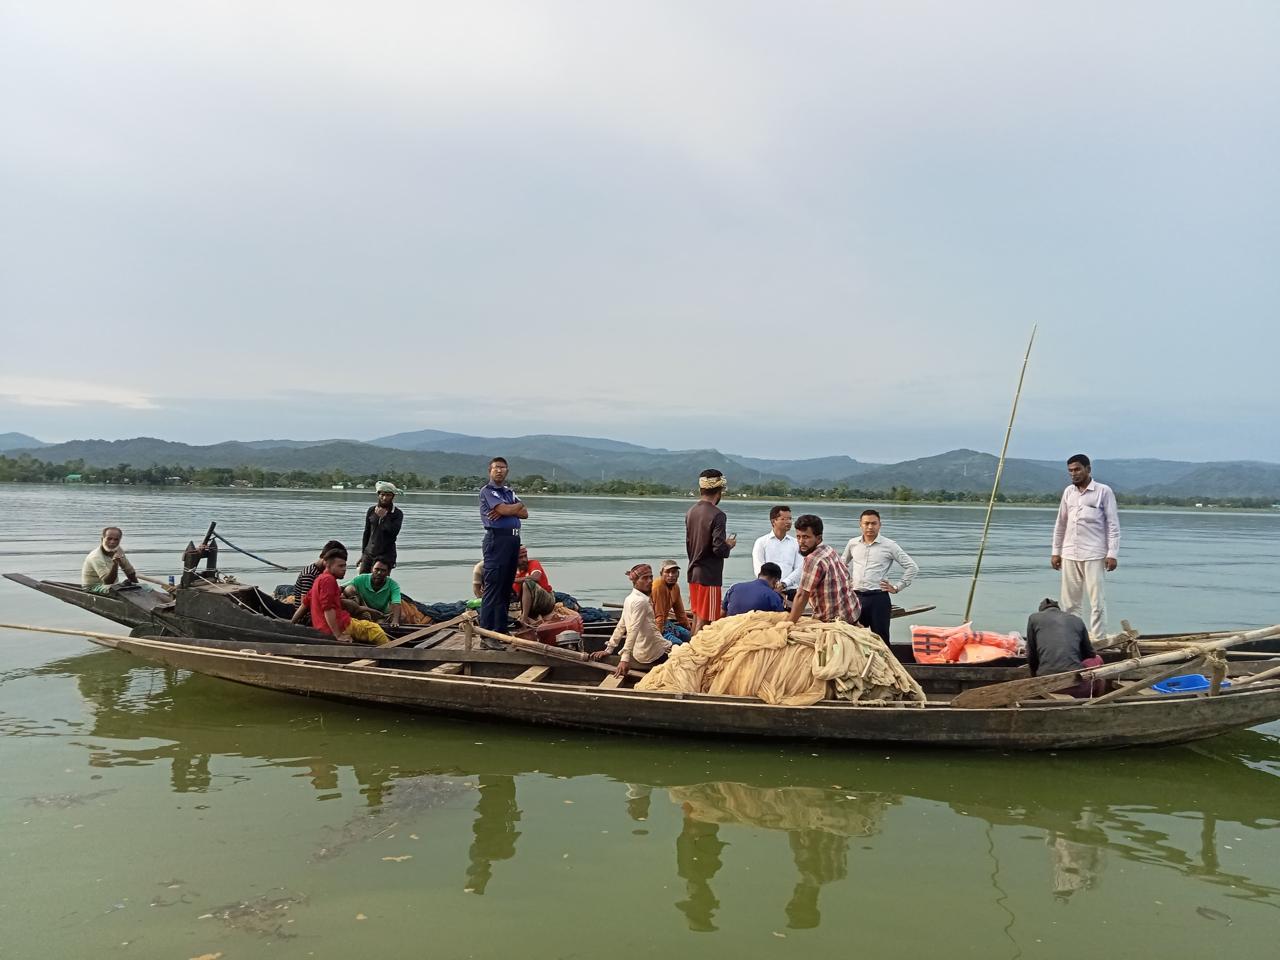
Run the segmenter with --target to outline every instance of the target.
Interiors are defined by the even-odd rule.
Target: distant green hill
[[[22,433],[9,432],[0,434],[0,452],[15,450],[32,450],[49,446],[36,438]]]
[[[570,484],[616,480],[659,484],[681,490],[692,490],[699,470],[716,466],[729,476],[731,489],[749,485],[830,489],[841,484],[851,489],[879,492],[906,487],[918,492],[986,493],[991,489],[998,460],[993,454],[964,449],[892,464],[874,464],[843,456],[794,460],[751,458],[710,449],[675,451],[598,438],[551,435],[487,438],[427,429],[382,438],[369,443],[346,440],[311,441],[267,440],[196,446],[151,438],[114,441],[84,440],[46,446],[24,434],[0,434],[0,443],[18,436],[29,454],[53,464],[81,460],[88,466],[256,467],[278,471],[414,472],[424,477],[485,475],[490,456],[503,455],[511,461],[513,480],[535,475]],[[1245,461],[1197,463],[1151,459],[1095,460],[1094,475],[1121,493],[1176,498],[1270,498],[1280,502],[1280,464]],[[1002,479],[1003,492],[1056,497],[1068,482],[1065,462],[1009,458]]]
[[[150,438],[134,438],[120,441],[84,440],[47,446],[31,453],[48,462],[84,461],[87,467],[107,467],[125,463],[135,466],[168,465],[187,467],[236,467],[249,466],[272,470],[373,472],[386,471],[413,472],[436,479],[446,475],[481,476],[487,474],[488,458],[474,455],[399,450],[351,441],[336,441],[304,446],[274,446],[264,448],[251,443],[229,442],[206,446],[196,446]],[[513,477],[541,474],[548,477],[557,469],[562,478],[570,481],[580,479],[551,462],[527,459],[513,465]]]

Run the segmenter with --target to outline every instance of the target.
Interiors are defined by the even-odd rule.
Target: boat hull
[[[1001,709],[957,709],[941,704],[878,707],[829,702],[807,707],[774,706],[746,698],[667,694],[428,672],[372,666],[357,667],[254,652],[204,648],[194,643],[148,638],[124,638],[105,644],[157,663],[269,690],[414,711],[443,713],[517,722],[659,735],[712,736],[753,740],[771,738],[940,747],[1030,750],[1148,746],[1193,741],[1280,718],[1280,685],[1263,684],[1215,696],[1158,696],[1089,707],[1086,701],[1056,702]]]

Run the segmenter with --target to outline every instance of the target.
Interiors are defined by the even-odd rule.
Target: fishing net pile
[[[672,648],[668,662],[653,669],[635,686],[639,690],[756,697],[770,705],[809,706],[829,697],[871,705],[894,703],[923,706],[924,692],[878,636],[866,628],[838,621],[831,624],[806,617],[793,625],[783,613],[756,612],[722,619],[702,628],[692,641]]]

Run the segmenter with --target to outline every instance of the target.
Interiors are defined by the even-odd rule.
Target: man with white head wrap
[[[686,545],[688,560],[687,577],[690,587],[690,611],[693,616],[692,636],[696,636],[701,627],[721,617],[724,561],[736,544],[736,536],[726,536],[726,514],[717,507],[727,487],[727,480],[718,469],[706,469],[699,476],[699,501],[686,513]]]
[[[362,539],[360,562],[358,568],[359,573],[370,573],[375,560],[383,558],[394,568],[397,559],[396,540],[403,522],[403,512],[393,503],[398,491],[395,485],[389,481],[381,480],[376,483],[377,503],[368,509]]]
[[[646,668],[665,662],[672,646],[659,630],[655,621],[650,598],[653,582],[653,569],[649,563],[637,563],[625,573],[632,584],[632,589],[625,600],[619,621],[606,647],[590,656],[595,660],[603,659],[622,647],[620,661],[614,675],[625,678],[631,664]]]

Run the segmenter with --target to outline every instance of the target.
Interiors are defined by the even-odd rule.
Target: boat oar
[[[1021,701],[1052,692],[1077,683],[1120,675],[1135,668],[1182,661],[1245,643],[1280,637],[1280,623],[1273,626],[1175,650],[1121,661],[1100,667],[1009,681],[970,689],[962,692],[951,700],[950,705],[957,708],[996,708],[1014,705]]]

